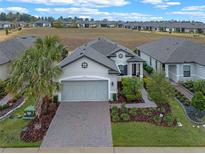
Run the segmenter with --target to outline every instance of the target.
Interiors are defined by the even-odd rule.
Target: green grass
[[[0,146],[1,148],[10,147],[38,147],[40,146],[40,142],[31,143],[25,142],[21,140],[20,139],[20,135],[22,128],[26,126],[27,125],[29,121],[26,121],[22,119],[15,118],[13,119],[7,119],[1,122],[0,123]],[[26,102],[25,104],[12,114],[12,116],[23,115],[23,112],[25,108],[31,104]]]
[[[162,127],[153,125],[148,123],[133,122],[127,123],[118,123],[112,124],[113,142],[114,146],[138,147],[142,146],[146,146],[167,147],[171,146],[172,147],[179,147],[184,146],[182,147],[190,146],[188,147],[197,146],[205,146],[205,129],[203,128],[192,128],[193,124],[190,123],[186,118],[184,113],[182,109],[176,101],[172,101],[171,104],[173,114],[178,118],[183,125],[183,127],[167,128]]]

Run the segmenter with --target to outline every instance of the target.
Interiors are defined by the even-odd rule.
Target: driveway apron
[[[53,147],[51,148],[57,147],[55,148],[64,147],[112,147],[112,142],[111,123],[109,110],[109,106],[108,102],[65,102],[61,103],[53,119],[45,137],[42,143],[41,148],[46,148]]]

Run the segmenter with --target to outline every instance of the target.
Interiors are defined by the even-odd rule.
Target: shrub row
[[[150,109],[144,109],[130,108],[126,108],[123,104],[120,108],[116,107],[112,107],[111,112],[111,116],[112,122],[128,122],[132,121],[143,122],[147,122],[152,123],[156,125],[164,126],[169,127],[176,126],[177,123],[175,118],[172,116],[170,107],[168,104],[164,104],[156,109],[148,108]]]
[[[191,101],[184,96],[184,95],[179,92],[180,91],[175,90],[175,97],[182,103],[186,106],[190,106],[191,105]]]

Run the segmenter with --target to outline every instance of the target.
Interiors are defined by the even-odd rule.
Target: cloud
[[[156,17],[148,14],[144,14],[136,12],[127,13],[115,12],[111,12],[99,11],[99,10],[95,8],[96,9],[90,8],[82,8],[73,7],[69,8],[37,8],[34,10],[43,14],[61,14],[75,16],[81,16],[98,19],[103,19],[105,18],[109,20],[122,20],[126,21],[131,20],[129,21],[140,20],[162,20],[162,17]]]
[[[205,5],[201,5],[203,6],[189,6],[182,9],[184,11],[203,11],[204,10],[205,12]]]
[[[168,14],[180,15],[189,16],[190,17],[194,17],[205,18],[205,12],[199,11],[174,11],[176,12],[171,12]]]
[[[6,8],[0,8],[0,12],[15,12],[24,13],[28,13],[29,12],[28,9],[21,7],[8,7]]]
[[[144,3],[151,4],[155,6],[156,8],[165,9],[169,7],[174,6],[181,5],[181,2],[176,1],[164,0],[143,0],[140,2]]]
[[[52,5],[69,5],[81,7],[108,7],[119,6],[123,6],[129,4],[129,1],[127,0],[8,0],[6,1],[14,2],[31,3],[37,4]]]

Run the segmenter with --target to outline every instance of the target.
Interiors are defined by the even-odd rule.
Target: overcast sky
[[[61,16],[65,17],[74,16],[86,18],[102,19],[106,18],[110,20],[138,21],[155,20],[169,20],[173,19],[178,20],[194,20],[201,21],[205,22],[205,0],[0,0],[0,12],[16,12],[27,13],[31,14],[35,16],[50,16],[57,17]]]

